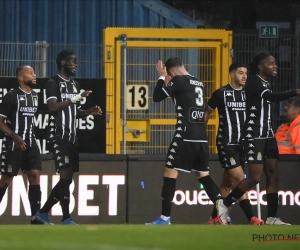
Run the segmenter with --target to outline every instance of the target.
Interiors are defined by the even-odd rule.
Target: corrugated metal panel
[[[19,42],[25,42],[46,41],[50,43],[69,43],[77,44],[81,43],[90,44],[102,44],[103,29],[114,26],[123,27],[158,27],[173,28],[178,26],[164,17],[133,0],[36,0],[0,0],[0,19],[1,23],[0,28],[0,41]]]

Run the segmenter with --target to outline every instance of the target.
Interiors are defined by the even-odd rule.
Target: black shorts
[[[194,172],[209,172],[209,157],[208,142],[195,142],[183,141],[183,139],[174,137],[169,147],[167,158],[165,165],[168,169],[169,168],[186,172],[196,171]]]
[[[218,151],[218,155],[221,166],[226,170],[235,168],[241,166],[244,170],[245,164],[245,156],[244,152],[243,147],[242,145],[225,145],[219,144],[217,147]]]
[[[56,139],[53,143],[53,147],[52,150],[51,150],[54,156],[55,166],[56,172],[59,173],[60,169],[71,168],[73,173],[74,172],[78,172],[79,170],[79,157],[78,148],[77,144],[75,144],[60,139]]]
[[[23,173],[29,170],[42,170],[41,158],[40,151],[35,139],[33,141],[31,147],[27,147],[31,143],[26,142],[27,145],[25,150],[21,150],[13,146],[13,141],[9,139],[5,140],[7,141],[3,141],[2,147],[1,160],[1,165],[0,170],[1,174],[9,176],[16,176],[20,168]]]
[[[247,164],[263,164],[265,159],[266,158],[279,159],[279,153],[276,139],[273,137],[274,138],[256,139],[248,140],[244,140],[244,146]]]

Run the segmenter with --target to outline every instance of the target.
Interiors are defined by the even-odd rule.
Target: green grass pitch
[[[17,249],[28,250],[54,250],[58,249],[67,250],[190,250],[199,249],[203,250],[210,249],[250,250],[267,249],[273,250],[292,249],[300,249],[300,226],[269,226],[231,225],[227,226],[215,225],[181,225],[159,226],[133,225],[91,225],[65,226],[61,225],[47,226],[25,225],[0,225],[0,250],[13,250]],[[261,240],[279,239],[279,241],[263,241]],[[260,236],[260,241],[256,238]]]

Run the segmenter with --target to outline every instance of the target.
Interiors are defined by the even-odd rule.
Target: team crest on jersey
[[[33,102],[34,106],[38,106],[38,98],[37,97],[33,97]]]
[[[232,157],[231,156],[230,161],[231,165],[236,165],[236,162],[234,158]]]
[[[73,88],[73,92],[76,93],[77,93],[77,89],[75,85],[76,84],[72,84]]]

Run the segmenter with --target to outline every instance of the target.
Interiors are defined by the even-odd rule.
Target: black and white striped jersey
[[[243,132],[243,136],[246,139],[269,138],[274,136],[272,125],[272,117],[271,102],[263,98],[264,92],[271,91],[269,82],[257,75],[256,75],[248,79],[245,87],[246,101],[246,119],[244,128]]]
[[[0,116],[5,117],[7,126],[18,135],[26,142],[27,146],[32,146],[33,140],[35,140],[34,129],[34,116],[37,111],[38,103],[38,94],[32,90],[29,94],[25,92],[19,87],[10,91],[3,97],[2,102],[0,106]],[[6,135],[4,140],[6,140]]]
[[[195,142],[207,142],[206,125],[204,121],[204,84],[194,77],[190,75],[181,75],[179,76],[175,76],[165,87],[164,80],[158,80],[158,83],[154,91],[153,100],[160,101],[164,99],[169,96],[171,96],[174,102],[176,108],[177,118],[176,131],[174,136],[177,138],[181,138],[186,141]]]
[[[55,122],[55,128],[54,134],[50,132],[50,136],[53,135],[58,138],[74,143],[77,139],[76,134],[76,120],[77,110],[80,106],[80,102],[76,102],[76,103],[69,106],[63,110],[59,111],[56,113],[50,116],[49,122],[50,130],[54,128],[53,126]],[[63,78],[59,75],[56,75],[47,82],[46,89],[46,95],[47,101],[53,98],[57,99],[57,102],[63,102],[72,98],[80,93],[79,83],[73,79],[67,80]]]
[[[245,93],[244,89],[235,89],[229,84],[228,84],[214,91],[211,97],[207,103],[207,105],[211,110],[218,109],[219,120],[219,124],[217,136],[217,144],[228,145],[226,144],[233,145],[240,144],[242,137],[242,128],[244,124],[246,117],[246,110]]]

